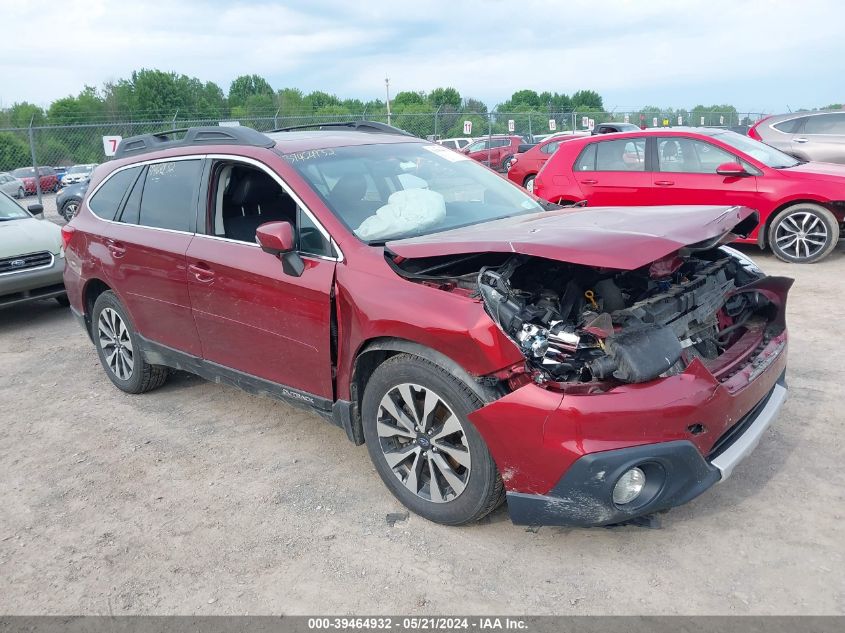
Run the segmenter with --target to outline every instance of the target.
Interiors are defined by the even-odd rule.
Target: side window
[[[809,134],[822,134],[845,135],[845,114],[832,113],[813,116],[807,118],[804,129],[804,133]]]
[[[680,137],[657,139],[658,159],[659,171],[664,172],[715,174],[718,166],[727,162],[736,162],[737,158],[728,152],[706,142]]]
[[[478,141],[471,144],[467,150],[469,152],[474,152],[483,150],[487,148],[487,140],[481,140],[483,141]]]
[[[561,141],[557,141],[555,142],[549,143],[539,149],[541,152],[547,154],[553,154],[557,150],[560,145]]]
[[[621,139],[596,143],[596,150],[595,167],[596,171],[645,171],[645,138],[639,139]]]
[[[195,220],[197,193],[201,172],[202,160],[184,160],[156,163],[149,165],[141,199],[139,225],[182,231],[191,231]]]
[[[102,184],[88,202],[88,206],[98,217],[109,220],[113,220],[128,189],[134,182],[141,170],[140,166],[122,170],[115,173]]]
[[[146,175],[142,173],[135,182],[125,202],[120,218],[121,222],[129,224],[138,224],[140,217],[140,209],[141,199]]]
[[[299,207],[297,207],[297,222],[298,248],[300,253],[328,257],[337,257],[329,241],[318,228],[311,218]]]
[[[591,143],[586,146],[577,160],[574,166],[574,171],[595,171],[596,167],[596,147],[599,143]]]
[[[494,148],[510,146],[511,142],[509,139],[497,139],[492,142],[492,146],[490,147]]]
[[[807,117],[797,117],[799,118],[790,119],[773,125],[774,128],[781,132],[789,134],[798,133]]]

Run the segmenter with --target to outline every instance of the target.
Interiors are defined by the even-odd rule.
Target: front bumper
[[[66,294],[63,282],[63,275],[65,264],[64,256],[54,256],[50,266],[41,268],[0,275],[0,308],[36,300],[58,297]]]
[[[725,433],[728,440],[719,444],[718,455],[705,458],[692,442],[685,440],[649,444],[588,454],[578,459],[548,494],[506,493],[511,520],[518,525],[572,526],[586,527],[620,523],[637,517],[684,504],[730,476],[736,465],[756,447],[762,435],[775,419],[786,397],[787,391],[784,374],[767,396]],[[612,502],[613,488],[624,472],[637,466],[646,473],[646,483],[640,497],[620,507]]]

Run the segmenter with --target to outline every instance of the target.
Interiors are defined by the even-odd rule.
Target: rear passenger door
[[[646,171],[646,139],[642,137],[597,141],[586,145],[573,166],[574,177],[590,206],[617,206],[650,204],[652,183],[651,174]]]
[[[127,308],[140,335],[156,343],[196,356],[201,355],[201,345],[191,310],[188,292],[186,252],[195,232],[198,190],[203,166],[203,158],[193,157],[156,161],[141,167],[132,167],[128,177],[118,172],[93,194],[89,205],[96,215],[100,206],[106,211],[108,199],[98,199],[105,194],[115,197],[118,192],[106,189],[110,182],[120,176],[119,186],[125,189],[114,221],[106,223],[101,232],[102,254],[111,285]]]

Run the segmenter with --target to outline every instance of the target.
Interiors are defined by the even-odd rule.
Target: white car
[[[471,143],[473,139],[469,137],[457,137],[455,138],[442,139],[435,141],[439,144],[452,149],[459,150]]]
[[[25,196],[25,185],[23,181],[8,173],[0,173],[0,191],[12,197],[20,199]]]
[[[97,166],[97,164],[79,164],[69,168],[61,180],[62,185],[65,186],[87,181],[89,179],[92,172]]]

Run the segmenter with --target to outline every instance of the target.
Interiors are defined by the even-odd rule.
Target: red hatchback
[[[534,193],[547,200],[569,202],[586,200],[591,206],[709,204],[745,205],[759,211],[761,224],[747,236],[736,240],[770,248],[783,261],[808,263],[820,260],[836,247],[845,213],[845,165],[803,162],[750,138],[722,129],[682,129],[676,128],[625,133],[575,140],[564,145],[547,163],[534,183]]]
[[[73,310],[95,346],[105,372],[118,389],[137,394],[163,385],[172,367],[309,408],[341,428],[352,442],[365,445],[385,486],[408,508],[433,521],[456,525],[481,518],[506,499],[512,519],[519,524],[596,525],[616,523],[687,502],[727,476],[758,442],[785,399],[786,346],[785,303],[791,280],[766,276],[747,259],[718,243],[753,230],[757,214],[741,206],[574,210],[542,202],[461,154],[375,123],[351,123],[314,131],[281,131],[265,135],[247,128],[192,128],[180,140],[165,134],[123,139],[115,159],[97,169],[78,214],[62,230],[66,255],[65,282]],[[326,464],[340,475],[344,464]]]
[[[38,172],[40,188],[42,192],[54,192],[58,190],[59,186],[59,181],[54,169],[50,167],[39,167]],[[13,171],[12,175],[24,182],[25,192],[26,195],[33,195],[37,192],[35,167],[23,167]]]
[[[551,155],[558,149],[561,143],[589,135],[585,134],[573,134],[557,136],[547,139],[524,152],[514,156],[509,165],[507,173],[509,179],[517,184],[526,188],[529,192],[533,192],[535,178]]]
[[[474,160],[486,164],[492,169],[499,171],[507,171],[514,156],[519,152],[519,147],[526,142],[520,136],[493,136],[477,139],[460,151]]]

